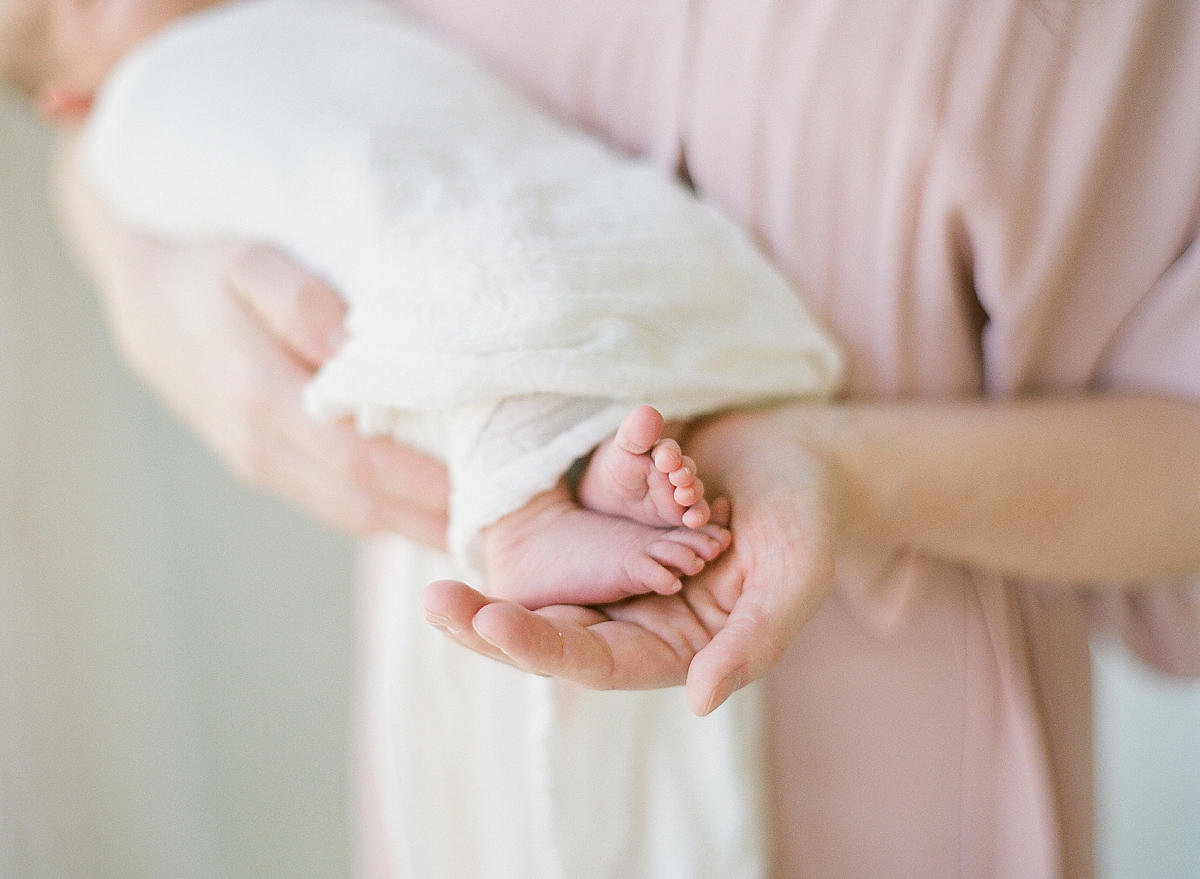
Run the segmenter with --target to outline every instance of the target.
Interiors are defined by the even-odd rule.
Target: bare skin
[[[703,483],[697,478],[694,460],[683,454],[677,441],[663,435],[669,432],[661,414],[651,406],[641,406],[633,410],[624,420],[616,435],[595,450],[577,489],[578,501],[587,509],[625,518],[648,525],[700,528],[709,522],[710,511],[704,497]]]
[[[49,121],[66,126],[77,126],[85,119],[99,86],[119,59],[131,48],[175,19],[217,4],[221,0],[97,0],[86,2],[71,0],[0,0],[0,76],[28,94]]]
[[[428,620],[470,649],[533,673],[559,676],[596,689],[637,689],[686,683],[689,706],[699,715],[714,710],[736,689],[763,674],[824,600],[831,588],[834,548],[905,546],[936,557],[1071,590],[1194,575],[1200,568],[1200,491],[1192,462],[1200,455],[1200,408],[1167,398],[1111,397],[990,403],[842,405],[800,404],[767,411],[730,414],[701,426],[687,442],[720,493],[731,498],[736,539],[730,550],[673,596],[645,596],[602,607],[551,607],[535,612],[484,596],[460,583],[441,581],[428,586],[423,601]]]
[[[664,420],[654,408],[642,405],[628,415],[614,437],[596,449],[581,480],[577,500],[564,480],[483,532],[489,594],[534,609],[555,604],[603,604],[649,593],[672,595],[682,590],[682,577],[696,575],[727,548],[732,540],[728,528],[709,522],[710,514],[694,462],[682,453],[676,440],[663,438]]]

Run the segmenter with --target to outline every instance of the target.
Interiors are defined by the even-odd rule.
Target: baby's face
[[[8,78],[37,98],[49,115],[55,116],[54,103],[75,102],[84,113],[96,91],[121,56],[139,42],[172,21],[186,14],[213,5],[222,0],[0,0],[0,67]]]

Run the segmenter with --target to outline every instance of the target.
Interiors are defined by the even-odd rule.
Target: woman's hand
[[[61,148],[55,167],[61,217],[70,242],[97,285],[117,348],[129,367],[244,481],[290,500],[329,525],[356,534],[397,531],[436,548],[444,545],[448,483],[443,467],[431,459],[386,440],[365,440],[348,423],[320,424],[304,413],[302,387],[340,343],[345,308],[334,290],[270,247],[226,244],[176,246],[134,232],[118,224],[91,193],[77,169],[72,145]]]
[[[461,584],[440,581],[425,592],[426,616],[467,647],[535,673],[560,676],[594,688],[640,688],[687,683],[689,704],[698,714],[710,711],[733,690],[763,674],[830,592],[834,546],[888,552],[900,549],[1058,588],[1125,589],[1161,580],[1194,581],[1200,565],[1200,407],[1173,399],[1117,396],[980,402],[797,405],[714,418],[685,440],[709,487],[732,501],[733,546],[674,597],[648,596],[601,608],[551,607],[534,612],[488,599]],[[1196,635],[1190,634],[1185,659],[1194,664]]]
[[[772,412],[730,415],[703,425],[686,440],[708,483],[732,503],[733,546],[674,596],[647,595],[596,608],[553,606],[533,612],[512,603],[490,599],[462,583],[443,581],[429,585],[424,596],[426,619],[460,643],[483,654],[533,673],[562,677],[594,689],[642,689],[686,683],[688,704],[696,714],[708,714],[740,687],[762,675],[821,604],[832,587],[834,537],[840,503],[833,475],[824,461],[792,433],[775,430]],[[727,504],[714,503],[714,521],[730,516]]]

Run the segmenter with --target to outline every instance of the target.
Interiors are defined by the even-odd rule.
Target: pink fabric
[[[683,162],[701,195],[739,220],[801,286],[850,355],[848,395],[854,399],[939,398],[1123,388],[1200,398],[1200,112],[1200,6],[1194,3],[880,0],[662,0],[408,0],[406,6],[557,111],[672,172]],[[1090,683],[1084,600],[907,555],[840,559],[837,592],[796,641],[772,676],[771,751],[778,875],[782,877],[1086,877],[1092,874]],[[1191,587],[1165,585],[1139,598],[1093,601],[1093,609],[1144,657],[1170,671],[1200,671],[1200,628]]]

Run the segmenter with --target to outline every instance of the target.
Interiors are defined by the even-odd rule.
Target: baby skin
[[[664,437],[665,424],[662,415],[652,407],[640,406],[626,416],[615,435],[594,450],[574,495],[565,478],[553,489],[537,496],[525,506],[484,530],[483,546],[487,567],[487,593],[535,609],[553,604],[587,605],[608,603],[644,593],[674,594],[682,588],[682,577],[696,575],[731,544],[730,530],[714,522],[694,462],[682,452],[676,440]]]

